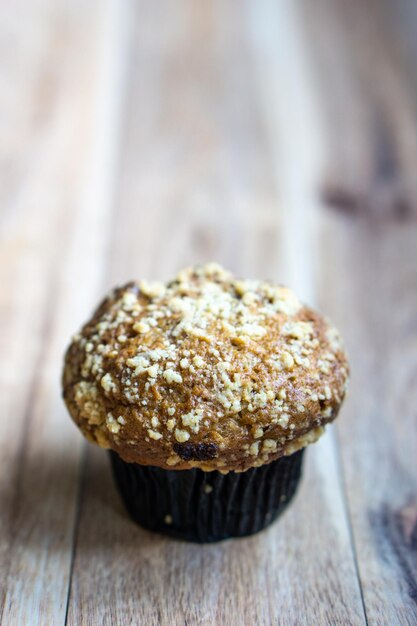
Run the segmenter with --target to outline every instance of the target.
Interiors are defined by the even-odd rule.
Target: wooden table
[[[411,0],[281,0],[213,0],[209,2],[146,0],[5,0],[0,7],[0,242],[0,404],[0,614],[3,625],[116,624],[160,624],[409,625],[417,623],[417,218],[417,4]],[[352,366],[351,393],[336,427],[308,451],[303,484],[293,505],[277,524],[253,538],[206,546],[186,545],[142,531],[127,518],[113,484],[106,454],[86,444],[67,416],[60,395],[61,361],[66,343],[108,287],[135,277],[166,279],[185,264],[215,259],[242,276],[265,277],[291,285],[302,297],[327,312],[345,335]]]

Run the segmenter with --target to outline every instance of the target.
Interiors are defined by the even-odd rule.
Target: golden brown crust
[[[172,469],[199,467],[205,470],[240,471],[269,462],[285,454],[289,454],[320,437],[324,425],[335,418],[345,393],[348,379],[348,366],[338,333],[321,316],[301,304],[290,290],[259,281],[238,281],[214,263],[182,271],[176,280],[165,286],[159,283],[131,283],[112,292],[72,342],[66,354],[63,381],[65,402],[74,420],[89,440],[114,450],[126,461]]]

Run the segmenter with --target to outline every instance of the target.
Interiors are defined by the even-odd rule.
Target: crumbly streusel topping
[[[64,374],[64,396],[71,415],[86,436],[103,447],[115,449],[124,460],[174,469],[200,467],[205,470],[237,471],[261,465],[298,449],[317,439],[323,431],[323,426],[335,418],[346,390],[349,371],[339,334],[318,314],[302,305],[291,290],[265,282],[236,279],[215,263],[181,271],[175,280],[167,284],[146,282],[132,283],[113,291],[74,340],[67,351]]]

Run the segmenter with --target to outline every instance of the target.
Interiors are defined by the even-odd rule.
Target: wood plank
[[[10,178],[0,221],[0,234],[3,244],[0,261],[2,289],[1,293],[2,353],[8,355],[1,368],[2,415],[6,416],[0,436],[1,584],[1,621],[5,624],[64,624],[70,575],[81,440],[65,414],[59,388],[62,352],[74,325],[95,302],[102,273],[112,185],[114,145],[114,123],[120,115],[109,93],[118,93],[119,75],[109,64],[108,52],[116,52],[109,38],[109,22],[114,29],[114,21],[108,5],[93,3],[52,4],[46,1],[33,4],[25,18],[31,26],[29,38],[16,37],[19,46],[9,73],[24,78],[8,85],[6,112],[16,122],[8,131],[8,143],[2,146],[2,161],[9,160]],[[2,7],[5,21],[1,20],[0,37],[6,38],[21,32],[21,5]],[[23,149],[31,156],[26,164]],[[25,107],[12,107],[21,101],[25,102]]]
[[[320,203],[316,191],[327,147],[323,142],[323,124],[314,75],[300,20],[299,8],[284,3],[279,10],[273,2],[265,1],[255,7],[251,4],[252,24],[256,38],[260,63],[258,75],[263,95],[265,117],[277,151],[274,160],[284,218],[282,225],[282,242],[285,252],[279,268],[283,281],[295,288],[305,300],[314,303],[316,299],[317,263],[319,248],[317,237],[317,219],[320,212]],[[349,523],[341,478],[338,447],[330,427],[328,434],[316,445],[311,448],[310,489],[311,500],[305,498],[300,514],[301,525],[309,518],[309,530],[305,536],[301,531],[296,540],[302,545],[296,563],[303,561],[302,553],[309,556],[300,569],[295,569],[290,580],[294,582],[303,578],[303,572],[310,568],[310,574],[291,612],[286,604],[286,619],[296,622],[345,623],[362,623],[364,619],[361,592],[357,582],[356,566],[351,544]],[[311,536],[316,537],[311,512],[316,508],[327,511],[331,521],[324,530],[322,516],[317,527],[317,545],[313,555],[308,542]],[[343,562],[347,568],[338,572],[333,580],[319,581],[324,569],[333,570],[332,561],[337,569]],[[330,583],[342,603],[335,603],[334,596],[323,605],[322,600]],[[277,40],[282,43],[282,52],[276,44]],[[329,554],[329,545],[336,551]],[[317,493],[322,487],[324,493]]]
[[[328,269],[324,276],[322,302],[345,330],[353,371],[351,392],[345,416],[339,425],[344,473],[347,486],[349,507],[368,624],[414,624],[416,619],[416,584],[415,531],[417,519],[417,488],[416,473],[417,441],[415,423],[415,390],[412,382],[415,378],[417,367],[415,350],[417,338],[415,327],[417,281],[415,247],[417,228],[411,224],[371,225],[356,220],[351,222],[340,216],[328,216],[323,229],[324,248],[323,262]]]
[[[242,12],[241,3],[212,2],[201,6],[187,0],[172,5],[144,0],[137,5],[134,21],[132,70],[115,228],[108,279],[109,284],[140,276],[164,278],[186,263],[215,258],[235,271],[252,276],[267,275],[276,280],[293,278],[306,296],[312,297],[309,251],[302,262],[284,241],[288,233],[296,231],[290,211],[281,210],[280,198],[293,204],[309,229],[310,220],[301,207],[313,205],[310,168],[318,146],[308,143],[304,167],[285,171],[283,158],[295,152],[289,141],[292,131],[301,136],[307,127],[296,128],[310,112],[310,100],[291,117],[306,72],[297,19],[289,1],[280,8],[265,0]],[[337,450],[330,435],[307,454],[306,475],[295,503],[278,524],[256,537],[209,546],[196,546],[168,540],[139,529],[126,517],[111,479],[106,453],[89,447],[67,623],[226,624],[365,624],[339,473]],[[284,36],[297,56],[291,80],[280,62],[280,38]],[[264,50],[249,25],[253,19],[261,19],[260,37],[266,36],[267,46]],[[282,83],[289,89],[284,111],[275,85]],[[308,243],[308,231],[301,229],[296,242]],[[282,153],[276,153],[274,145],[278,140]]]
[[[368,623],[377,625],[414,624],[417,618],[416,599],[417,450],[415,381],[417,372],[416,349],[417,268],[416,257],[417,227],[414,216],[417,208],[417,196],[415,188],[417,111],[417,87],[415,79],[408,80],[415,53],[415,22],[410,21],[411,4],[404,1],[395,4],[395,17],[390,2],[370,3],[365,16],[360,2],[332,3],[320,1],[306,4],[306,24],[310,34],[327,111],[332,111],[329,142],[343,142],[349,135],[351,148],[349,156],[342,157],[340,151],[332,152],[332,186],[343,190],[353,182],[353,202],[344,203],[345,215],[324,211],[321,217],[321,295],[320,300],[345,333],[352,364],[352,387],[346,412],[338,427],[354,542]],[[351,114],[351,102],[360,104],[366,112],[358,126]],[[330,88],[334,83],[348,83],[350,98],[346,100]],[[331,48],[333,52],[331,62],[322,52]],[[414,45],[407,45],[412,28],[414,32]],[[364,159],[370,166],[359,172]],[[323,27],[323,19],[334,25]]]
[[[305,0],[302,4],[306,25],[306,31],[316,63],[316,73],[321,85],[321,106],[323,114],[323,125],[327,132],[327,157],[324,167],[323,195],[330,203],[350,211],[395,215],[416,214],[415,201],[417,186],[413,168],[417,158],[417,140],[415,129],[417,114],[417,82],[415,78],[415,64],[417,60],[415,4],[405,0],[393,4],[386,1],[370,0],[365,7],[360,0],[351,2],[320,0],[309,2]]]

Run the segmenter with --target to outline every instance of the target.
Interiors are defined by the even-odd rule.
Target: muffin
[[[166,284],[142,281],[129,283],[112,291],[76,336],[66,352],[63,376],[63,395],[70,414],[87,439],[110,451],[114,476],[126,508],[135,521],[149,529],[191,541],[206,542],[252,534],[267,526],[285,509],[295,493],[300,478],[304,447],[322,436],[325,426],[336,417],[348,384],[348,364],[338,332],[322,316],[302,304],[290,289],[267,282],[238,279],[214,263],[182,270],[174,280]]]

